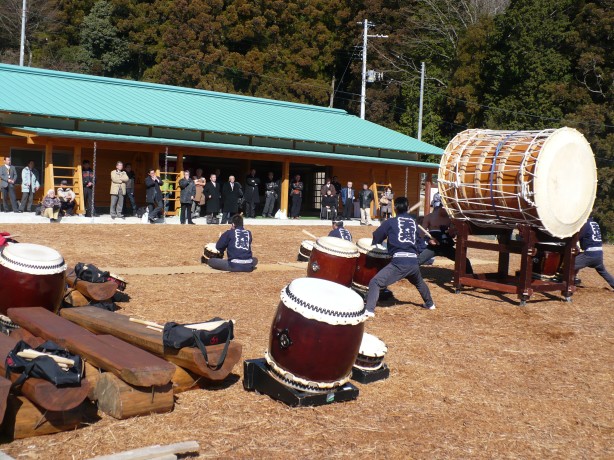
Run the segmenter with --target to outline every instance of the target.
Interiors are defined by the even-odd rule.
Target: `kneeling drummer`
[[[251,248],[252,238],[251,231],[244,229],[243,224],[243,217],[237,214],[230,218],[231,228],[222,234],[216,244],[216,249],[222,253],[227,250],[227,259],[213,258],[209,259],[208,265],[215,269],[236,272],[249,272],[253,271],[258,262],[257,258],[253,257]]]

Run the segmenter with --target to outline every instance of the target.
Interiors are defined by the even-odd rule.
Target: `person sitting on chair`
[[[61,203],[59,199],[55,196],[55,192],[53,189],[49,189],[46,195],[43,200],[42,205],[42,209],[41,216],[49,218],[52,223],[58,222],[60,210]]]
[[[335,220],[337,213],[337,200],[336,195],[333,195],[332,190],[328,189],[322,199],[321,219],[327,219]]]
[[[59,198],[61,205],[60,209],[60,213],[64,216],[74,216],[74,209],[76,204],[75,199],[76,195],[67,184],[67,180],[61,180],[61,186],[57,190],[56,196]]]
[[[576,276],[581,269],[589,267],[595,269],[600,276],[602,276],[612,289],[614,289],[614,278],[606,269],[603,262],[603,253],[601,231],[598,223],[593,220],[593,217],[590,217],[581,229],[579,235],[579,244],[583,252],[576,256],[574,269]],[[578,279],[575,284],[580,284]]]
[[[348,230],[344,228],[344,222],[340,220],[334,220],[332,224],[332,229],[327,236],[331,237],[335,237],[343,239],[352,242],[352,235]]]
[[[253,257],[251,248],[252,240],[252,232],[243,228],[243,216],[236,214],[231,217],[230,221],[231,225],[230,229],[223,233],[216,244],[216,249],[222,253],[227,250],[227,259],[215,258],[209,259],[208,263],[213,269],[235,272],[250,272],[254,270],[258,262],[257,258]]]

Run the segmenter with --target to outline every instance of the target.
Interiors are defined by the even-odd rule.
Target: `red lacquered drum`
[[[281,291],[281,300],[272,324],[268,351],[264,354],[274,376],[286,385],[303,391],[318,392],[326,392],[343,385],[348,381],[358,354],[364,332],[365,310],[362,298],[350,289],[329,281],[312,278],[301,278],[293,281]]]
[[[305,262],[309,261],[314,245],[315,242],[311,240],[306,240],[302,241],[300,246],[297,258],[298,261]]]
[[[66,265],[62,256],[55,250],[41,245],[25,243],[19,243],[4,247],[0,256],[0,313],[6,314],[7,308],[40,306],[53,311],[58,310],[65,288],[65,277]]]
[[[353,276],[352,287],[361,291],[367,291],[369,283],[376,274],[389,263],[391,259],[386,246],[380,244],[373,246],[371,238],[363,238],[358,240],[356,244],[360,253],[355,271]]]
[[[533,279],[540,279],[544,280],[553,279],[561,269],[563,260],[562,253],[556,251],[557,248],[562,250],[563,243],[559,243],[553,242],[549,243],[536,243],[536,254],[533,258],[532,275]]]
[[[360,254],[356,245],[349,241],[333,237],[320,237],[315,243],[308,263],[307,274],[308,277],[318,278],[338,283],[348,287],[351,285],[358,258]]]

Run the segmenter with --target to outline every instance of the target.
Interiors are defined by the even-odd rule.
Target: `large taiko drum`
[[[62,256],[54,249],[41,245],[25,243],[11,244],[4,247],[0,255],[0,313],[6,314],[8,308],[28,307],[39,306],[55,311],[59,308],[65,288],[65,280],[66,264]]]
[[[572,128],[561,128],[538,131],[517,131],[467,130],[457,135],[448,145],[441,159],[438,177],[439,190],[444,205],[452,218],[469,221],[483,227],[513,228],[518,224],[530,225],[558,238],[567,238],[579,231],[591,212],[596,195],[597,179],[595,159],[589,144],[581,133]]]
[[[332,281],[348,287],[351,285],[358,258],[360,254],[356,245],[349,241],[333,237],[320,237],[315,243],[309,261],[307,269],[307,276]]]
[[[390,262],[391,258],[385,245],[380,244],[376,245],[372,245],[372,238],[363,238],[358,240],[356,244],[360,253],[354,274],[352,283],[352,287],[361,291],[367,291],[369,283],[376,274]]]
[[[272,324],[268,351],[264,354],[274,376],[287,385],[303,391],[318,392],[327,392],[344,384],[349,380],[352,368],[357,358],[364,332],[365,310],[362,298],[350,289],[333,282],[314,278],[301,278],[293,281],[281,291],[281,299]]]

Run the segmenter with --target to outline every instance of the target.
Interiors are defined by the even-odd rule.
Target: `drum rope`
[[[97,142],[94,142],[93,155],[93,173],[92,194],[90,207],[90,211],[92,222],[93,224],[95,220],[95,196],[96,176],[96,172],[97,150]]]
[[[492,208],[495,213],[497,220],[503,224],[506,224],[499,214],[496,206],[495,201],[493,190],[493,181],[496,167],[497,159],[502,148],[510,137],[511,137],[518,132],[514,131],[509,134],[502,140],[498,143],[492,163],[489,178],[489,190]]]

